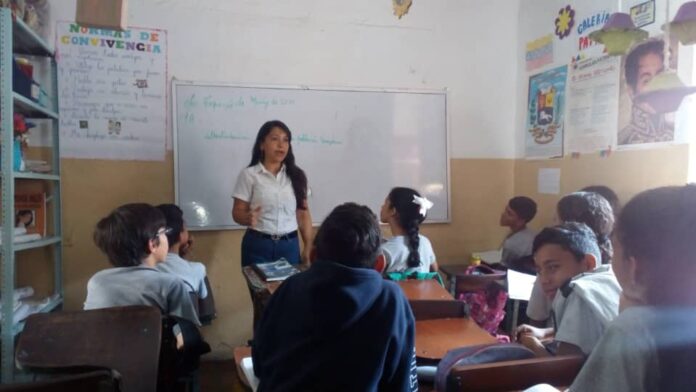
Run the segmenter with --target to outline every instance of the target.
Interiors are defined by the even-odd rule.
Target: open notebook
[[[256,392],[259,384],[259,380],[256,376],[253,369],[253,363],[251,357],[244,357],[241,362],[241,368],[253,392]]]

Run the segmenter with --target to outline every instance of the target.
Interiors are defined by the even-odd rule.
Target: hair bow
[[[416,195],[414,195],[413,203],[419,205],[420,207],[419,214],[425,217],[426,215],[427,210],[428,210],[433,207],[434,204],[425,197],[420,197]]]

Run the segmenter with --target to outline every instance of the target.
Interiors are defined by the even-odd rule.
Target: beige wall
[[[537,229],[551,223],[554,217],[556,204],[562,195],[575,191],[589,185],[607,185],[616,191],[622,204],[641,191],[663,185],[684,185],[687,181],[689,148],[686,144],[657,149],[613,152],[608,158],[600,158],[598,154],[584,155],[576,159],[570,157],[550,160],[517,160],[515,166],[515,194],[530,196],[538,202],[538,213],[531,225]],[[539,168],[561,168],[561,195],[542,195],[537,192],[537,177]]]
[[[154,204],[173,201],[173,181],[171,153],[164,162],[137,162],[63,159],[62,164],[63,188],[64,273],[65,309],[80,309],[85,298],[87,281],[96,272],[109,266],[107,261],[92,242],[92,231],[98,219],[120,204],[140,201]],[[514,166],[514,160],[457,159],[451,161],[452,185],[452,222],[448,224],[425,225],[423,231],[432,241],[440,263],[446,264],[466,262],[471,252],[498,247],[505,233],[497,224],[500,211],[512,194]],[[190,258],[206,264],[217,303],[218,319],[203,330],[216,356],[231,356],[230,348],[243,343],[251,337],[252,310],[248,292],[240,271],[240,255],[241,231],[194,232],[195,244]],[[50,293],[52,286],[52,268],[47,255],[32,253],[28,259],[32,259],[32,263],[18,263],[18,283],[27,283],[38,287],[40,293]]]

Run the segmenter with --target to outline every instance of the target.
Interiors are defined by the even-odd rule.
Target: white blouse
[[[408,267],[408,259],[410,252],[406,242],[407,240],[405,236],[395,236],[383,244],[381,248],[385,256],[387,265],[386,272],[410,272],[414,271],[423,272],[430,272],[430,266],[437,260],[430,242],[424,235],[419,235],[419,244],[418,251],[420,259],[420,266],[413,268]]]
[[[298,229],[296,214],[297,207],[296,200],[291,181],[287,173],[284,164],[276,177],[260,163],[242,170],[237,179],[232,196],[250,204],[251,210],[261,206],[260,216],[254,229],[267,234],[276,235],[283,235]]]

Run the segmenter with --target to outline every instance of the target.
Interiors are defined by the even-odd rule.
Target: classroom
[[[201,357],[202,367],[213,361],[240,384],[234,361],[235,349],[251,342],[262,311],[245,271],[246,228],[257,224],[250,191],[240,192],[240,173],[248,164],[258,130],[266,121],[281,120],[291,129],[295,163],[306,171],[305,210],[298,201],[292,236],[300,238],[302,261],[312,257],[303,240],[313,237],[335,207],[348,201],[366,205],[382,222],[380,229],[385,239],[393,236],[383,214],[385,198],[393,187],[413,187],[434,204],[419,232],[430,242],[447,292],[455,278],[452,266],[467,267],[483,252],[499,250],[510,230],[501,225],[501,213],[514,196],[526,196],[536,202],[536,214],[527,226],[537,233],[558,223],[557,204],[564,196],[596,184],[611,187],[623,205],[642,192],[659,187],[683,186],[696,180],[696,2],[684,0],[334,0],[263,1],[27,0],[0,2],[13,9],[48,47],[49,60],[34,58],[41,50],[0,57],[3,72],[33,66],[34,79],[28,77],[29,97],[18,90],[16,75],[0,84],[3,101],[16,103],[2,106],[2,115],[15,113],[14,122],[2,117],[2,168],[3,206],[15,197],[15,208],[3,212],[3,227],[17,226],[15,214],[30,208],[18,205],[17,194],[41,195],[43,205],[33,213],[35,226],[44,225],[40,247],[13,243],[11,230],[2,230],[2,309],[17,307],[11,296],[18,288],[31,287],[33,298],[48,301],[55,313],[84,310],[90,281],[98,272],[112,267],[95,234],[97,223],[120,206],[131,203],[178,204],[194,242],[186,258],[203,263],[215,301],[215,319],[199,331],[211,350]],[[660,46],[660,72],[673,78],[648,93],[637,93],[627,69],[629,51],[647,41]],[[16,343],[11,313],[3,311],[2,383],[25,380],[14,364]],[[634,99],[655,103],[656,111],[644,110]],[[689,22],[674,22],[689,5]],[[616,15],[627,17],[620,27],[610,26]],[[17,112],[22,112],[23,131],[17,131]],[[15,23],[7,13],[0,15],[1,23]],[[295,211],[295,188],[291,205],[278,208]],[[1,34],[0,47],[14,44]]]

